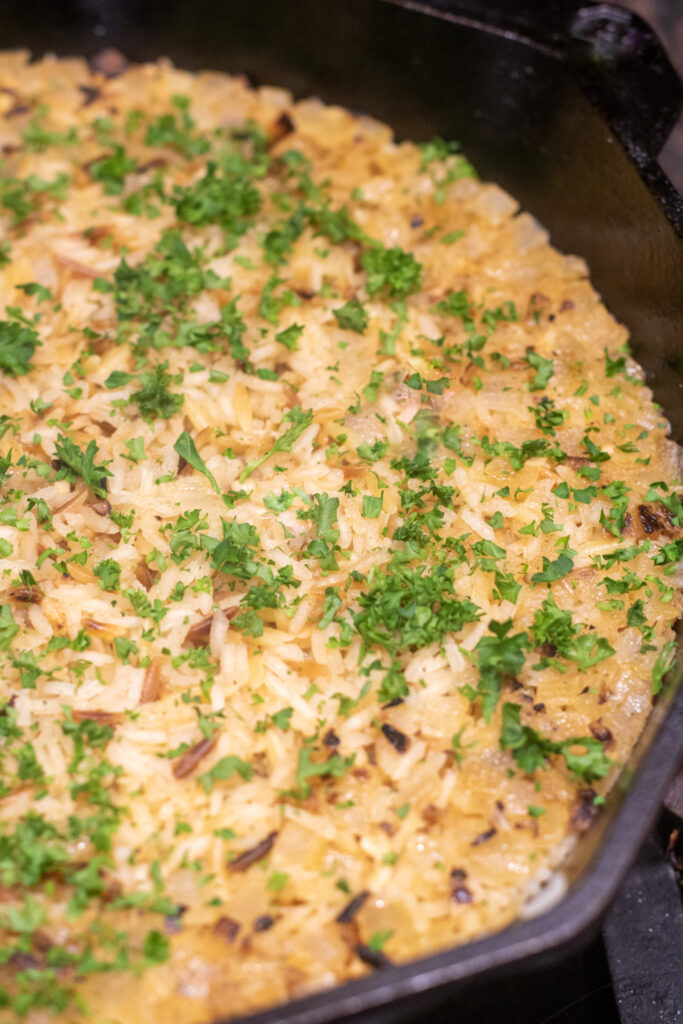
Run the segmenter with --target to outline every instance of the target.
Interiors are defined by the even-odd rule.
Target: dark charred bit
[[[409,740],[407,736],[399,730],[389,724],[385,724],[380,728],[385,737],[400,754],[405,753],[409,745]]]
[[[195,647],[207,646],[214,617],[212,614],[202,618],[192,625],[188,631],[185,638],[186,642]]]
[[[275,924],[275,919],[269,915],[261,915],[254,920],[253,927],[254,932],[261,932],[269,930]]]
[[[604,743],[609,743],[613,741],[613,735],[610,729],[603,724],[599,719],[597,721],[589,723],[589,728],[593,737]]]
[[[51,937],[46,932],[38,930],[39,931],[34,932],[32,941],[34,948],[41,952],[45,953],[52,949],[55,944]]]
[[[472,847],[476,847],[486,842],[492,838],[497,834],[497,830],[494,826],[486,831],[478,835],[470,844]]]
[[[457,903],[468,904],[473,902],[473,898],[472,894],[465,884],[467,877],[467,873],[464,869],[458,868],[453,868],[450,873],[451,899]]]
[[[586,456],[570,455],[565,460],[565,464],[572,468],[577,469],[589,463],[590,459]]]
[[[188,464],[186,459],[182,456],[178,456],[178,464],[177,473],[180,474]]]
[[[26,952],[15,952],[9,957],[9,962],[15,970],[23,971],[44,968],[44,960],[35,956],[36,955]]]
[[[589,692],[590,688],[588,685],[585,685],[579,693],[579,695],[584,695]]]
[[[146,590],[149,590],[155,581],[155,577],[146,562],[141,562],[136,566],[134,571],[136,578]]]
[[[119,76],[128,68],[128,62],[124,55],[114,48],[106,48],[94,57],[91,62],[92,69],[99,72],[107,78],[114,78]]]
[[[322,742],[325,746],[332,747],[336,747],[340,745],[340,739],[334,731],[333,729],[329,729],[323,738]]]
[[[353,897],[336,918],[336,922],[340,924],[347,924],[351,923],[366,901],[369,895],[369,891],[365,890]]]
[[[545,643],[538,648],[543,657],[555,657],[557,654],[557,648],[554,644],[550,643]]]
[[[72,709],[72,718],[77,722],[89,720],[98,722],[102,724],[114,726],[124,721],[125,716],[123,712],[119,712],[96,709]]]
[[[416,229],[423,226],[424,222],[424,218],[418,214],[414,214],[411,218],[410,224],[411,228]]]
[[[251,761],[252,767],[255,775],[262,778],[268,778],[270,775],[272,770],[271,763],[265,751],[258,751],[253,754]]]
[[[182,930],[182,916],[188,908],[184,905],[180,905],[176,908],[176,912],[165,916],[164,921],[164,929],[167,934],[179,934]]]
[[[398,706],[404,703],[404,699],[400,697],[396,697],[387,703],[382,705],[382,709],[387,709]]]
[[[275,830],[267,835],[264,839],[251,849],[245,851],[233,860],[229,862],[227,866],[229,871],[243,871],[249,868],[253,864],[263,859],[271,850],[278,836],[279,832]]]
[[[172,770],[173,776],[177,779],[182,779],[189,775],[197,766],[202,759],[210,752],[217,742],[217,736],[210,739],[204,738],[182,754],[175,763]]]
[[[89,507],[98,515],[102,517],[110,515],[112,507],[108,500],[99,500],[94,502],[90,503]]]
[[[232,944],[235,940],[240,929],[240,923],[233,919],[227,916],[222,916],[215,923],[213,930],[216,935],[225,940],[228,944]]]
[[[441,812],[439,808],[434,803],[429,803],[422,809],[421,814],[422,818],[428,826],[434,825],[439,821]]]
[[[293,132],[295,128],[294,122],[287,111],[283,111],[277,119],[270,135],[268,148],[270,148]]]
[[[294,123],[287,111],[283,111],[283,112],[278,119],[278,129],[283,133],[283,137],[286,135],[291,135],[294,130]]]
[[[632,527],[633,520],[632,519],[631,513],[627,511],[624,517],[624,522],[620,532],[623,535],[629,535],[633,532]]]
[[[540,702],[533,705],[533,710],[538,713],[545,711],[545,704],[541,702]]]
[[[354,950],[357,956],[366,964],[377,970],[385,969],[393,965],[388,957],[382,952],[362,943],[359,943],[354,946]]]
[[[523,689],[523,684],[519,680],[506,677],[508,684],[513,692],[517,692]]]
[[[581,833],[586,831],[590,826],[596,817],[599,811],[594,802],[597,795],[595,790],[591,788],[585,788],[578,791],[579,802],[575,806],[570,816],[570,826],[576,831]]]
[[[163,157],[156,157],[138,166],[137,171],[138,174],[151,170],[159,169],[167,166],[168,161]]]
[[[30,106],[22,103],[18,103],[13,106],[7,111],[4,116],[8,119],[16,116],[20,116],[25,114],[29,112]]]
[[[78,88],[84,97],[82,107],[87,107],[97,100],[101,94],[101,90],[97,87],[86,85],[79,85]]]
[[[559,308],[559,312],[564,312],[569,311],[575,308],[575,304],[573,300],[565,299],[561,304]]]
[[[301,299],[306,301],[310,300],[314,298],[316,293],[313,291],[305,289],[296,289],[296,293]]]
[[[57,458],[53,458],[50,463],[51,467],[55,470],[60,470],[62,467],[62,462]]]
[[[105,437],[109,437],[113,435],[116,431],[117,427],[109,421],[105,420],[100,420],[102,421],[97,421],[97,425],[103,433]],[[91,235],[91,241],[93,240],[93,236]]]
[[[379,823],[379,828],[392,838],[395,834],[395,828],[393,824],[387,821],[383,821]]]
[[[647,504],[642,504],[638,506],[638,513],[643,530],[646,534],[650,534],[666,530],[671,524],[670,518],[667,511],[661,506],[655,506]]]
[[[38,604],[41,602],[42,596],[37,587],[29,586],[19,586],[11,592],[11,596],[14,600],[26,603]]]

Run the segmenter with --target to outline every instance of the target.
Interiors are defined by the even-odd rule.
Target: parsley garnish
[[[106,559],[96,565],[93,570],[99,581],[101,588],[106,591],[118,591],[120,587],[120,581],[121,567],[114,559]]]
[[[355,753],[343,758],[338,752],[333,753],[326,761],[315,762],[310,759],[314,749],[309,740],[300,748],[296,776],[296,782],[297,788],[293,795],[298,799],[306,799],[313,790],[308,780],[314,777],[331,777],[338,778],[343,777],[355,761]]]
[[[554,362],[536,353],[529,347],[526,352],[525,358],[527,362],[536,372],[534,377],[529,387],[529,391],[534,391],[543,390],[547,385],[554,372]]]
[[[167,372],[168,362],[155,365],[151,370],[142,372],[139,377],[140,389],[131,393],[130,400],[136,402],[144,419],[151,420],[158,418],[169,419],[180,410],[184,401],[184,395],[170,392],[167,387],[171,383],[178,383],[177,378]]]
[[[197,780],[203,787],[207,793],[212,791],[214,781],[227,781],[236,773],[245,781],[250,781],[253,774],[252,766],[236,755],[229,755],[222,758],[207,772],[199,776]]]
[[[367,312],[361,303],[356,299],[351,299],[343,306],[332,311],[340,328],[344,330],[348,330],[362,335],[368,326],[369,321],[369,317]]]
[[[313,422],[313,410],[304,410],[299,406],[294,406],[283,418],[283,422],[293,423],[275,442],[271,449],[262,456],[249,462],[241,472],[239,478],[240,482],[244,482],[250,475],[273,455],[278,453],[291,452],[293,444]]]
[[[369,295],[373,296],[382,290],[386,290],[392,298],[404,298],[420,289],[421,283],[422,267],[410,253],[406,253],[398,247],[387,249],[377,244],[365,250],[361,257],[361,265],[367,273],[367,290]]]
[[[514,620],[509,619],[503,622],[491,621],[490,626],[491,634],[486,635],[479,640],[475,648],[480,677],[477,689],[468,694],[471,698],[480,697],[485,721],[489,721],[498,702],[504,676],[515,678],[521,670],[525,661],[525,653],[528,647],[528,636],[526,632],[510,635]]]
[[[191,466],[207,478],[216,493],[220,493],[220,489],[213,475],[208,469],[204,461],[199,454],[193,439],[187,431],[183,431],[174,444],[174,449],[178,454],[182,458]]]
[[[119,195],[123,190],[126,176],[137,168],[137,160],[127,156],[124,147],[116,143],[111,154],[100,158],[90,165],[89,172],[92,179],[101,183],[107,195]]]
[[[651,691],[654,696],[661,691],[664,677],[672,668],[675,662],[676,645],[674,641],[667,641],[659,652],[652,671],[652,682]]]
[[[114,475],[106,468],[107,462],[96,466],[94,459],[99,450],[95,441],[91,440],[83,452],[72,439],[60,433],[55,443],[55,449],[56,457],[61,464],[57,474],[57,479],[66,479],[74,482],[80,477],[97,496],[104,498],[106,494],[106,478]]]
[[[576,776],[588,783],[604,777],[609,771],[610,763],[605,755],[601,742],[592,737],[578,737],[556,742],[531,728],[520,723],[521,709],[519,705],[506,702],[503,706],[503,717],[500,744],[501,749],[509,749],[523,773],[531,775],[538,769],[545,768],[550,757],[554,754],[559,754],[564,757],[567,768]]]
[[[15,322],[0,321],[0,370],[11,376],[22,376],[28,373],[32,368],[30,362],[36,349],[41,343],[36,332],[32,329]]]
[[[304,327],[298,324],[294,324],[287,328],[275,334],[275,340],[286,347],[291,351],[298,351],[298,341],[303,333]]]
[[[582,626],[573,623],[571,611],[559,609],[551,593],[536,612],[531,630],[532,637],[538,647],[551,647],[559,656],[575,662],[580,671],[584,671],[616,653],[608,641],[592,632],[581,633]],[[543,656],[541,662],[533,668],[544,668],[551,664],[556,665],[555,654]]]
[[[378,496],[368,495],[367,494],[363,496],[362,503],[362,516],[365,518],[374,519],[378,518],[382,509],[383,501],[382,495]]]
[[[164,114],[148,126],[144,141],[146,146],[168,146],[176,150],[188,159],[192,159],[210,150],[210,143],[204,138],[191,134],[196,124],[188,113],[189,101],[188,97],[177,95],[173,97],[173,104],[180,113],[176,114]]]
[[[368,591],[359,595],[358,602],[360,609],[353,617],[355,626],[363,641],[361,661],[374,645],[381,647],[390,655],[391,665],[386,673],[380,701],[407,694],[407,688],[398,664],[399,655],[407,649],[417,649],[439,640],[448,634],[459,631],[466,623],[477,621],[482,612],[470,599],[457,597],[453,582],[453,567],[438,565],[428,570],[423,566],[414,569],[397,567],[392,571],[379,570],[374,576],[372,585]]]
[[[550,583],[562,578],[572,571],[574,565],[572,557],[566,554],[560,554],[558,558],[552,561],[543,555],[543,564],[542,571],[534,573],[531,578],[533,583]]]
[[[231,171],[227,165],[219,172],[218,164],[209,160],[204,177],[192,185],[185,187],[175,186],[171,202],[175,207],[178,220],[194,225],[218,224],[224,230],[228,247],[233,248],[261,208],[261,196],[253,184],[245,166]]]
[[[9,650],[13,639],[19,631],[19,627],[14,620],[10,605],[0,605],[0,650],[5,651]]]

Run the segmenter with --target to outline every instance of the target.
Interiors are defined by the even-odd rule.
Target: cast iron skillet
[[[572,0],[192,0],[6,0],[0,10],[0,48],[23,46],[38,56],[47,50],[91,57],[107,45],[117,47],[134,61],[169,56],[180,66],[246,73],[254,83],[283,84],[300,97],[313,94],[372,114],[392,124],[398,136],[421,140],[436,135],[459,140],[481,174],[508,189],[550,229],[554,245],[587,258],[594,282],[611,310],[630,328],[633,349],[672,425],[673,437],[683,442],[683,202],[659,169],[655,158],[683,106],[683,87],[647,24],[617,6]],[[573,884],[562,903],[535,920],[516,923],[497,935],[398,967],[259,1014],[252,1024],[316,1024],[337,1019],[368,1018],[382,1006],[384,1022],[426,1009],[470,986],[563,954],[599,920],[651,824],[665,788],[683,752],[683,691],[680,664],[658,700],[641,740],[622,773],[602,815],[581,842],[568,869]]]

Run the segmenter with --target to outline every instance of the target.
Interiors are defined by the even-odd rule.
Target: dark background
[[[683,78],[683,0],[619,0],[620,5],[634,11],[646,20],[658,34],[679,74]],[[660,164],[679,191],[683,194],[683,117],[660,155]]]

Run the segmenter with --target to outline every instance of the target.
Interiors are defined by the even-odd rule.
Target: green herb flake
[[[183,431],[174,444],[174,449],[180,457],[184,459],[189,465],[208,479],[214,491],[219,494],[220,489],[214,477],[208,469],[204,461],[199,454],[193,439],[187,431]]]
[[[362,335],[365,331],[369,322],[369,317],[367,311],[357,299],[351,299],[343,306],[332,311],[337,321],[339,327],[343,330],[351,331]]]
[[[363,497],[362,504],[362,516],[365,518],[374,519],[378,518],[382,508],[383,500],[383,496],[374,496],[365,494]]]

